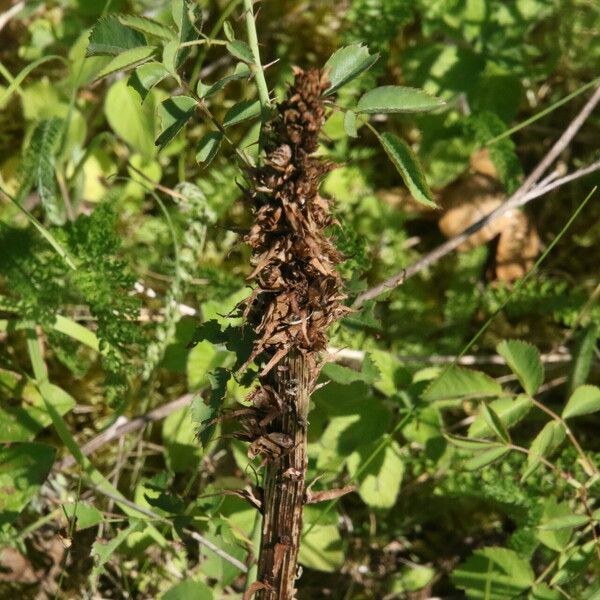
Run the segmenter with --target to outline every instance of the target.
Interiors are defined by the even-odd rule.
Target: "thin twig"
[[[411,277],[439,260],[454,250],[463,243],[473,234],[507,211],[522,206],[527,202],[548,192],[557,187],[600,168],[600,161],[555,181],[542,188],[532,189],[550,166],[566,148],[600,100],[600,87],[597,87],[595,92],[582,109],[565,130],[561,136],[514,194],[505,202],[493,211],[460,233],[439,246],[399,273],[357,296],[353,306],[359,306],[363,303],[395,288]]]

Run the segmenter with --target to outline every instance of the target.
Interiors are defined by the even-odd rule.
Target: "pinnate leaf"
[[[159,107],[158,113],[161,124],[161,130],[155,142],[157,146],[163,147],[170,142],[192,116],[196,107],[196,100],[189,96],[182,95],[173,97],[163,101]]]
[[[502,388],[495,380],[484,373],[477,371],[456,366],[451,366],[429,385],[422,396],[425,401],[433,401],[458,398],[467,396],[472,397],[493,397],[502,394]]]

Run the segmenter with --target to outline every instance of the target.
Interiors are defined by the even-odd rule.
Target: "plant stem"
[[[257,594],[258,600],[290,600],[294,597],[294,586],[302,526],[302,515],[305,496],[305,478],[307,462],[306,450],[307,440],[307,421],[310,393],[309,385],[310,375],[305,358],[301,353],[294,351],[281,362],[273,379],[280,397],[284,399],[285,410],[274,424],[275,430],[289,436],[294,442],[292,449],[281,456],[267,463],[264,480],[263,505],[263,521],[257,581],[266,585]]]
[[[261,103],[263,118],[264,122],[268,115],[268,109],[271,105],[268,89],[261,61],[254,13],[252,0],[244,0],[245,17],[248,41],[250,47],[254,58],[255,74],[259,97]]]

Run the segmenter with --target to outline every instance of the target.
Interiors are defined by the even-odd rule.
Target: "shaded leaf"
[[[517,596],[522,592],[528,589],[534,582],[535,574],[529,563],[523,559],[515,552],[506,548],[494,547],[488,547],[474,552],[468,559],[452,572],[451,578],[454,584],[461,589],[465,590],[467,597],[476,600],[506,600]]]
[[[358,136],[356,125],[356,113],[350,111],[346,111],[344,118],[344,129],[347,135],[353,138],[357,138]]]
[[[246,65],[239,65],[239,66],[234,73],[219,80],[207,88],[201,81],[198,85],[197,93],[200,98],[206,98],[214,94],[224,88],[230,82],[251,77],[251,72]]]
[[[379,140],[388,156],[398,171],[407,187],[414,198],[419,202],[430,207],[438,208],[433,197],[417,159],[410,147],[402,140],[393,134],[387,132],[382,134],[376,134]]]
[[[370,55],[367,47],[360,43],[356,43],[342,48],[338,50],[329,58],[324,67],[326,71],[329,80],[330,86],[325,93],[327,95],[331,94],[347,83],[351,81],[370,68],[379,59],[379,54]]]
[[[90,504],[84,501],[78,500],[80,501],[62,505],[62,508],[68,520],[76,519],[76,530],[79,531],[96,525],[103,521],[103,515],[100,511]]]
[[[536,393],[543,381],[544,377],[544,370],[540,358],[539,352],[535,346],[520,340],[504,340],[497,345],[497,352],[504,357],[510,368],[517,377],[523,388],[531,397]]]
[[[192,116],[196,108],[196,100],[189,96],[182,95],[170,98],[162,102],[159,107],[158,112],[161,125],[160,132],[155,142],[157,146],[163,147],[170,142]]]
[[[489,406],[485,403],[481,403],[481,409],[484,419],[488,426],[498,438],[507,443],[510,443],[510,436],[505,426],[491,406]]]
[[[196,161],[206,166],[211,162],[216,155],[220,147],[223,137],[223,133],[216,131],[205,134],[199,141],[196,148]]]
[[[165,40],[171,40],[174,36],[173,32],[165,25],[155,20],[148,17],[129,14],[121,14],[117,17],[120,23],[139,32],[158,37]]]
[[[259,100],[245,100],[236,104],[229,109],[226,114],[223,121],[223,126],[228,127],[256,117],[260,116],[261,112],[261,105]]]
[[[19,442],[6,447],[0,447],[0,489],[2,493],[0,497],[0,525],[12,522],[25,507],[37,492],[46,479],[52,467],[55,456],[55,448],[47,444],[28,442]]]
[[[185,579],[172,587],[160,596],[160,600],[213,600],[213,595],[211,589],[203,582],[190,579]]]
[[[89,40],[89,44],[86,51],[86,56],[93,56],[104,55],[115,56],[126,50],[146,45],[146,39],[143,34],[124,25],[120,22],[118,16],[114,15],[108,15],[100,18],[94,26],[90,34]]]
[[[426,112],[444,106],[445,102],[419,89],[399,86],[381,86],[373,89],[365,93],[358,102],[355,110],[359,113],[375,114],[378,113],[393,113]]]

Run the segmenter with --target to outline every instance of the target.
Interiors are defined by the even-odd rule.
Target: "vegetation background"
[[[160,104],[201,82],[209,86],[234,72],[247,40],[242,2],[198,0],[199,28],[213,43],[170,46],[168,36],[181,29],[170,0],[0,2],[0,598],[74,598],[199,599],[242,598],[256,542],[256,510],[236,491],[258,483],[260,459],[250,461],[231,421],[221,422],[210,439],[197,440],[198,423],[222,372],[235,363],[236,322],[226,316],[248,292],[249,252],[238,235],[252,220],[238,185],[244,179],[233,148],[256,155],[257,123],[232,118],[257,99],[256,86],[245,78],[231,78],[210,96],[210,111],[232,140],[213,153],[214,124],[200,113],[162,144],[154,143],[171,126]],[[472,241],[345,318],[330,334],[335,361],[326,366],[310,412],[309,477],[317,491],[354,484],[357,491],[334,501],[306,506],[298,598],[547,600],[600,598],[598,529],[600,396],[597,339],[600,331],[599,282],[600,207],[597,196],[582,204],[600,177],[595,173],[563,185],[504,217]],[[416,152],[441,210],[435,211],[413,200],[370,129],[363,125],[355,138],[340,109],[326,123],[320,154],[341,165],[323,183],[341,225],[331,233],[348,258],[342,268],[351,298],[402,270],[505,200],[541,159],[591,95],[600,67],[600,6],[592,0],[264,0],[257,15],[258,36],[269,89],[281,99],[294,65],[322,67],[337,48],[361,42],[380,57],[374,67],[340,90],[336,103],[345,110],[374,85],[414,85],[447,101],[443,110],[420,115],[378,114],[371,121],[404,139]],[[165,44],[157,61],[182,63],[183,81],[168,75],[149,89],[132,87],[122,70],[148,60],[150,53],[114,63],[106,56],[85,57],[90,31],[100,17],[129,14],[129,27]],[[599,160],[600,112],[595,111],[557,160],[557,177]],[[249,388],[230,378],[224,407],[243,403]],[[491,144],[490,140],[531,117],[539,118]]]

